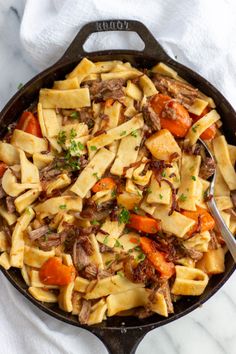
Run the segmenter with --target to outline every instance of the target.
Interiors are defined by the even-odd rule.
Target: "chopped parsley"
[[[162,177],[166,177],[166,172],[164,170],[161,174]]]
[[[147,188],[146,192],[148,193],[146,194],[151,194],[152,192],[151,188],[149,188],[151,187]]]
[[[191,176],[191,179],[194,181],[196,181],[196,176]]]
[[[117,271],[117,275],[120,275],[118,276],[124,277],[124,273],[121,271]]]
[[[125,223],[124,224],[128,223],[130,218],[130,214],[128,210],[125,208],[123,208],[119,214],[118,216],[118,220],[119,224]]]
[[[114,261],[112,260],[107,260],[105,263],[105,264],[107,267]]]
[[[120,134],[120,136],[122,136],[126,135],[126,131],[122,131]]]
[[[23,87],[23,83],[19,83],[17,87],[18,91],[19,90]]]
[[[65,144],[66,140],[66,132],[62,130],[61,130],[58,135],[57,140],[58,144],[61,146]]]
[[[134,206],[133,210],[136,212],[138,212],[140,208],[138,206]]]
[[[97,180],[97,181],[101,178],[98,177],[98,173],[96,172],[92,174]]]
[[[192,126],[192,130],[195,134],[197,131],[198,125],[194,126]]]
[[[65,210],[67,207],[67,205],[65,204],[61,205],[58,207],[62,210]]]
[[[182,193],[179,198],[179,200],[183,202],[186,201],[187,197],[187,196]]]
[[[77,135],[76,131],[73,127],[70,131],[70,140],[73,140]]]
[[[96,220],[91,220],[91,224],[94,225],[99,225],[99,222]]]
[[[140,252],[141,252],[141,250],[140,246],[135,246],[134,249],[135,251]]]
[[[72,119],[78,119],[79,117],[79,112],[75,111],[71,113],[70,116]]]
[[[142,261],[146,258],[146,255],[144,253],[140,253],[137,257],[137,260]]]
[[[96,151],[97,149],[97,147],[95,146],[91,146],[90,149],[92,151]]]
[[[85,148],[84,144],[83,144],[80,142],[78,142],[77,145],[79,150],[84,150]]]
[[[120,248],[123,246],[121,244],[117,239],[114,245],[114,247],[118,247]]]
[[[109,235],[106,235],[103,241],[103,245],[104,243],[106,245],[108,242]]]
[[[116,197],[117,193],[116,195],[116,190],[114,188],[111,193],[111,197],[113,198]]]
[[[137,130],[135,130],[131,132],[131,136],[136,138],[138,135],[138,134]]]
[[[161,194],[159,194],[159,198],[162,200],[163,199],[163,195]]]

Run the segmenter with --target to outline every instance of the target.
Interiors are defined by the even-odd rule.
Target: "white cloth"
[[[236,6],[234,0],[191,0],[184,0],[180,1],[172,0],[96,0],[27,0],[21,27],[21,40],[29,61],[39,70],[47,67],[59,59],[82,25],[90,21],[101,19],[125,18],[136,19],[144,22],[171,56],[202,74],[222,91],[236,107],[236,92],[235,88],[236,76],[236,20]],[[1,354],[32,354],[95,353],[104,354],[106,351],[100,342],[86,331],[59,322],[40,311],[21,296],[0,273],[1,288],[0,293],[0,308],[1,318],[0,322]],[[127,45],[131,49],[137,48],[138,42],[126,33],[120,33],[114,37],[113,33],[103,33],[95,36],[87,45],[87,49],[123,48]]]

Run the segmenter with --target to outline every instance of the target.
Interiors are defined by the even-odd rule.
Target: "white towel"
[[[172,57],[176,56],[179,61],[199,72],[225,93],[232,103],[236,102],[236,92],[235,88],[236,74],[235,70],[236,64],[236,23],[235,19],[236,13],[235,0],[184,0],[180,1],[170,0],[61,0],[27,0],[21,28],[21,41],[34,66],[41,69],[53,64],[63,53],[79,30],[81,26],[90,21],[101,19],[108,19],[121,18],[136,19],[144,22],[166,50]],[[138,43],[137,39],[125,33],[119,33],[115,35],[111,33],[100,33],[92,38],[89,42],[87,48],[91,50],[95,49],[128,48],[136,48]]]
[[[70,43],[82,25],[90,21],[101,19],[123,18],[140,20],[148,27],[169,54],[181,62],[199,72],[220,89],[236,107],[236,36],[236,8],[235,1],[187,0],[178,1],[174,0],[53,0],[27,0],[21,27],[21,40],[29,59],[38,70],[45,68],[58,60]],[[84,330],[67,325],[53,319],[39,310],[22,297],[0,273],[1,288],[0,295],[0,311],[1,315],[0,330],[2,340],[0,353],[7,354],[67,354],[106,353],[105,349],[97,339]],[[132,36],[122,33],[117,34],[111,33],[102,33],[93,37],[87,45],[86,49],[130,48],[135,49],[138,45],[138,41]],[[146,352],[152,352],[152,341],[149,347],[146,343]]]

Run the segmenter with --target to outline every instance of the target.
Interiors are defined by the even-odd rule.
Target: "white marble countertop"
[[[137,351],[138,354],[144,353],[173,354],[236,354],[236,274],[234,274],[223,288],[212,298],[199,309],[175,322],[150,332],[141,343]],[[19,35],[20,17],[21,19],[23,9],[22,2],[17,0],[4,1],[0,0],[0,71],[1,75],[0,86],[0,109],[2,109],[6,103],[17,90],[19,83],[25,83],[36,74],[35,68],[33,69],[25,56],[20,44]],[[0,291],[4,293],[7,281],[0,273]],[[0,342],[3,343],[6,339],[0,332]],[[44,321],[49,321],[48,316],[44,316]],[[89,334],[88,339],[88,347],[91,339]],[[6,297],[6,308],[8,305],[8,300]],[[28,353],[19,353],[17,354],[30,354]],[[62,323],[61,326],[67,326]]]

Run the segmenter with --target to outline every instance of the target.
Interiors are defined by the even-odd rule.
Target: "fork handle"
[[[220,213],[217,207],[214,197],[206,203],[211,213],[215,220],[216,226],[217,224],[218,229],[222,236],[233,258],[235,263],[236,263],[236,241],[233,235],[230,231]]]

